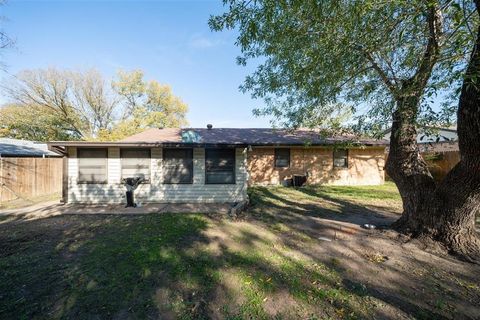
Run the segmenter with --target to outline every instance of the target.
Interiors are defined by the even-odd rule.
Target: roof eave
[[[56,141],[48,143],[49,150],[56,152],[65,152],[65,147],[143,147],[195,147],[199,148],[208,147],[238,147],[236,148],[252,146],[252,147],[259,146],[269,146],[273,147],[278,146],[333,146],[338,144],[340,145],[345,142],[349,142],[354,146],[387,146],[389,142],[383,141],[374,142],[350,141],[337,141],[318,143],[298,143],[294,142],[288,143],[258,143],[254,142],[250,143],[241,142],[235,143],[193,143],[171,142],[101,142],[69,141]]]
[[[47,143],[50,150],[55,151],[55,148],[78,147],[213,147],[217,146],[228,147],[245,147],[249,145],[244,143],[194,143],[172,142],[107,142],[97,142],[75,141],[55,141]]]

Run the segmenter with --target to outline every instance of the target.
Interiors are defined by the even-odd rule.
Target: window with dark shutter
[[[275,161],[275,167],[279,168],[288,167],[289,167],[290,163],[290,149],[288,148],[276,148],[275,151],[275,158],[274,163]]]
[[[173,148],[163,148],[163,183],[168,184],[189,184],[193,183],[193,149]]]
[[[150,170],[151,154],[150,149],[146,149],[132,148],[125,149],[121,148],[121,175],[122,179],[126,178],[130,178],[141,177],[146,181],[150,181]]]
[[[107,164],[108,154],[106,148],[78,148],[77,154],[78,160],[78,166],[79,170],[78,175],[78,183],[107,183]]]
[[[206,184],[235,184],[235,149],[205,149],[205,179]]]
[[[348,166],[348,150],[344,149],[333,150],[333,166],[339,168],[347,168]]]

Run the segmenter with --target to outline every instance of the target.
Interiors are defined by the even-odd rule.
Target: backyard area
[[[0,319],[30,319],[59,318],[82,319],[135,319],[139,318],[190,319],[480,319],[480,270],[478,266],[456,260],[439,250],[424,251],[421,243],[407,239],[390,230],[381,228],[395,220],[401,212],[401,202],[398,192],[392,183],[374,187],[343,187],[327,186],[295,188],[275,187],[256,187],[249,190],[251,206],[235,220],[223,214],[185,213],[156,213],[132,215],[84,214],[45,215],[24,217],[0,215]],[[363,224],[374,224],[376,229],[364,229]]]

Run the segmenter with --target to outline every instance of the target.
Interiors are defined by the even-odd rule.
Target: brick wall
[[[274,152],[275,148],[269,148],[257,147],[248,152],[248,161],[249,185],[279,185],[285,178],[289,178],[295,174],[302,174],[309,173],[308,184],[364,185],[374,185],[383,184],[384,180],[384,165],[385,157],[384,148],[373,147],[361,148],[353,148],[349,149],[348,158],[348,168],[333,168],[333,149],[324,147],[298,147],[290,148],[290,166],[287,168],[274,168]]]

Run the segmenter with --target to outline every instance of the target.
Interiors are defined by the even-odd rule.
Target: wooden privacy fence
[[[422,157],[426,162],[429,170],[436,181],[441,181],[448,173],[460,160],[460,155],[459,151],[442,151],[436,152],[432,151],[426,152],[421,152]],[[386,173],[385,180],[392,180]]]
[[[448,173],[460,160],[460,155],[459,151],[445,151],[443,152],[426,152],[422,153],[422,156],[427,163],[429,169],[434,178],[438,181],[442,180]]]
[[[61,194],[62,190],[63,158],[0,158],[0,202],[18,199],[18,198],[27,199],[40,196],[52,194]]]

